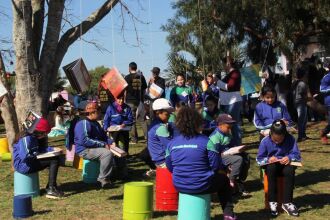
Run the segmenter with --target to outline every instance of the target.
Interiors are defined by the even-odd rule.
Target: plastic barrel
[[[132,182],[124,184],[124,188],[123,209],[123,220],[144,220],[152,218],[153,208],[153,183],[147,182]]]
[[[178,207],[178,193],[173,184],[172,179],[172,175],[168,170],[167,168],[157,168],[156,173],[156,210],[161,211],[177,211]]]
[[[2,159],[2,161],[11,161],[12,157],[11,153],[3,153],[1,157]]]
[[[2,156],[2,154],[10,152],[9,151],[8,140],[5,136],[4,138],[0,138],[0,156]]]
[[[32,205],[32,201],[31,196],[27,195],[17,195],[19,196],[14,196],[13,203],[13,218],[17,219],[30,217],[31,216],[33,215]]]
[[[73,166],[75,168],[81,170],[83,169],[83,159],[76,154],[74,155]]]
[[[282,203],[283,203],[284,184],[284,178],[281,176],[277,178],[277,201],[279,205],[278,206],[278,210],[281,211],[283,210],[280,208]],[[264,176],[264,191],[265,209],[269,209],[268,191],[268,178],[265,171]]]
[[[22,174],[16,171],[14,173],[14,195],[30,195],[34,197],[38,196],[40,195],[39,182],[39,177],[38,172],[27,174]]]
[[[82,175],[83,179],[83,182],[88,183],[96,183],[100,172],[100,162],[96,160],[85,160],[84,158],[83,163],[83,171]]]
[[[178,216],[178,220],[210,220],[210,206],[211,198],[210,194],[202,194],[196,195],[179,193],[179,205]]]
[[[74,161],[75,151],[75,145],[72,145],[72,146],[71,150],[66,149],[66,161]]]

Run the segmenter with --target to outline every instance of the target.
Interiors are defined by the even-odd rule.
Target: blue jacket
[[[38,165],[36,157],[38,153],[42,153],[47,152],[47,147],[42,147],[42,148],[38,146],[38,139],[32,135],[28,135],[19,139],[19,141],[13,145],[13,162],[15,170],[23,174],[35,172],[41,169]]]
[[[205,106],[205,101],[208,96],[211,95],[218,99],[219,97],[219,92],[220,90],[216,84],[213,84],[209,86],[207,91],[203,92],[202,94],[203,102],[203,106]]]
[[[282,157],[288,156],[291,162],[292,161],[301,161],[301,155],[297,145],[297,143],[295,139],[292,135],[288,134],[287,134],[284,140],[281,144],[276,144],[272,141],[270,136],[264,137],[261,142],[259,146],[258,154],[256,160],[259,165],[263,165],[267,163],[269,158],[273,156],[274,156],[279,159],[284,158]]]
[[[324,102],[326,106],[330,106],[330,72],[328,73],[322,78],[320,88],[320,92],[324,94]]]
[[[107,137],[106,133],[105,132],[97,121],[92,121],[88,119],[84,119],[84,120],[79,121],[76,125],[74,129],[74,140],[76,153],[78,154],[88,148],[100,148],[105,147],[106,144],[112,144],[113,140]]]
[[[164,124],[159,118],[155,118],[152,122],[149,127],[148,134],[148,148],[150,155],[152,159],[155,163],[157,165],[159,165],[165,162],[165,152],[167,144],[168,144],[172,137],[172,129],[168,127],[170,126],[168,124]]]
[[[120,114],[117,110],[114,103],[113,103],[109,105],[106,111],[104,118],[103,128],[105,131],[112,125],[119,125],[124,124],[129,126],[133,124],[134,121],[133,116],[131,109],[128,105],[124,103],[123,106],[123,110]]]
[[[254,115],[254,121],[253,119],[254,124],[257,129],[262,130],[270,128],[273,122],[278,119],[284,119],[288,121],[289,123],[288,127],[292,126],[292,122],[293,123],[289,114],[287,108],[284,104],[279,101],[275,101],[272,105],[267,104],[267,103],[263,101],[259,103],[258,102]]]
[[[166,166],[173,174],[173,182],[175,187],[179,192],[186,193],[190,193],[194,194],[203,192],[210,187],[214,173],[218,171],[221,167],[221,158],[213,143],[209,141],[207,136],[200,134],[195,137],[189,139],[181,135],[174,138],[168,145],[166,152]]]
[[[209,138],[211,142],[215,145],[216,149],[219,153],[221,153],[229,149],[229,148],[233,147],[232,140],[232,136],[229,134],[224,134],[218,127],[210,134]]]
[[[170,101],[173,107],[175,107],[176,103],[180,102],[181,101],[185,103],[189,106],[193,106],[193,105],[195,101],[192,92],[192,88],[187,86],[183,86],[179,87],[180,86],[174,86],[171,91],[170,96]]]

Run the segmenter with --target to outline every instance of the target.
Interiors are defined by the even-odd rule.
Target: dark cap
[[[160,68],[156,67],[152,67],[154,68],[150,71],[153,73],[158,74],[160,73]]]
[[[220,114],[217,119],[217,123],[218,125],[225,124],[231,124],[237,122],[228,114]]]

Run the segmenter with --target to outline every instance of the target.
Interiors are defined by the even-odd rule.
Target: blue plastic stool
[[[30,195],[17,195],[19,196],[14,196],[13,203],[13,218],[17,219],[30,217],[31,216],[33,215],[32,204],[32,200]]]
[[[83,162],[83,174],[82,172],[83,182],[86,183],[96,183],[99,175],[100,169],[100,162],[96,160],[88,160],[84,159]]]
[[[15,196],[20,195],[31,195],[32,197],[36,197],[40,195],[39,182],[39,177],[38,172],[27,174],[23,174],[16,171],[14,173],[14,194]]]
[[[179,201],[178,216],[178,220],[210,220],[210,208],[211,198],[210,194],[198,194],[200,195],[187,194],[179,193]]]

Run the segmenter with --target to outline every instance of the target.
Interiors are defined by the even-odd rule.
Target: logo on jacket
[[[281,113],[282,111],[281,107],[277,107],[277,113]]]

